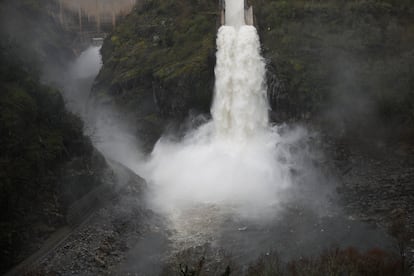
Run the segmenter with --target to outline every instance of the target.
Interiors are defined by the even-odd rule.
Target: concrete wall
[[[247,25],[254,25],[254,17],[253,6],[248,7],[248,4],[246,0],[245,3],[245,21]],[[219,0],[220,19],[220,23],[221,25],[225,25],[225,0]]]
[[[58,13],[57,15],[61,24],[66,27],[72,29],[76,29],[80,31],[93,32],[106,32],[111,28],[115,27],[119,18],[128,14],[137,3],[142,1],[140,0],[55,0],[58,6]]]

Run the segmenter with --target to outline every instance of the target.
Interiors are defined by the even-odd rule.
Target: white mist
[[[277,206],[280,201],[283,190],[290,186],[290,173],[291,159],[289,151],[283,145],[288,141],[269,126],[268,117],[269,108],[266,96],[265,75],[265,65],[260,53],[259,37],[255,28],[244,24],[244,0],[227,0],[226,5],[226,25],[219,29],[217,37],[217,62],[215,70],[215,96],[211,111],[213,119],[185,136],[180,142],[171,141],[166,138],[161,138],[156,145],[146,166],[144,174],[152,190],[149,200],[156,209],[172,213],[177,210],[184,210],[202,205],[217,206],[248,216],[255,216],[263,214]]]
[[[102,66],[100,51],[101,47],[99,46],[91,46],[84,50],[80,55],[74,62],[71,66],[70,71],[72,79],[76,79],[95,78]]]
[[[142,161],[144,158],[139,146],[140,144],[136,137],[130,130],[128,123],[121,119],[122,115],[119,111],[107,105],[97,102],[91,103],[90,93],[94,80],[98,74],[102,66],[102,60],[100,52],[101,46],[90,46],[84,51],[69,65],[67,74],[65,74],[66,79],[61,79],[65,99],[70,110],[78,115],[83,119],[85,127],[84,133],[89,136],[95,147],[104,155],[106,159],[118,162],[139,174]]]

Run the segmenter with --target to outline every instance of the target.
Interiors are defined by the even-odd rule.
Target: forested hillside
[[[49,235],[65,224],[68,207],[78,199],[103,182],[102,178],[107,169],[106,163],[101,154],[94,149],[89,139],[83,135],[83,124],[79,118],[67,111],[60,91],[43,84],[41,80],[47,61],[53,60],[53,66],[57,66],[72,55],[70,48],[63,46],[69,34],[58,32],[59,28],[51,25],[47,15],[33,2],[28,1],[12,4],[6,1],[1,3],[0,8],[2,19],[13,18],[23,24],[27,23],[24,28],[20,25],[7,26],[3,24],[0,33],[3,38],[0,44],[0,195],[1,212],[0,217],[0,274],[26,257],[39,247]],[[24,17],[24,23],[18,20]],[[15,11],[7,14],[6,11]],[[15,34],[13,30],[20,31]]]
[[[335,0],[325,1],[259,1],[252,1],[255,7],[255,13],[263,45],[263,51],[269,65],[270,76],[276,78],[279,82],[269,83],[269,94],[274,111],[284,118],[296,117],[308,119],[316,118],[328,123],[329,129],[347,133],[356,139],[364,137],[371,139],[378,137],[412,139],[414,127],[414,33],[414,10],[410,1],[339,1]]]

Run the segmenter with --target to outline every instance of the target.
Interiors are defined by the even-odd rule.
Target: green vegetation
[[[120,23],[112,34],[107,37],[101,50],[104,65],[97,79],[94,92],[97,97],[113,104],[132,115],[140,127],[141,137],[146,136],[141,131],[148,132],[156,131],[148,135],[153,143],[159,136],[164,118],[181,118],[187,115],[189,110],[196,109],[205,111],[209,110],[214,79],[215,49],[215,39],[217,16],[217,3],[213,0],[205,1],[183,0],[176,1],[154,0],[148,0],[139,6]]]
[[[65,110],[64,102],[58,91],[40,83],[34,66],[21,58],[19,48],[13,43],[4,43],[0,44],[0,181],[0,208],[3,210],[0,215],[0,272],[4,271],[32,252],[57,227],[65,223],[65,213],[68,205],[100,183],[99,171],[106,165],[102,158],[93,148],[89,140],[83,134],[83,128],[81,120]]]
[[[270,89],[273,109],[277,112],[287,113],[286,117],[306,118],[317,117],[356,135],[382,136],[382,131],[397,134],[414,134],[414,49],[414,9],[410,1],[373,0],[353,1],[330,0],[326,1],[275,0],[271,1],[253,0],[256,19],[263,45],[264,54],[270,65],[270,73],[276,75],[279,80],[278,87],[270,85]]]
[[[186,75],[207,73],[207,63],[209,54],[214,51],[215,23],[216,13],[214,12],[216,7],[214,1],[205,2],[189,1],[154,1],[145,1],[142,8],[132,13],[128,17],[106,41],[102,51],[104,64],[115,69],[115,75],[113,79],[109,77],[112,85],[121,85],[126,84],[130,81],[148,76],[167,82]],[[99,79],[105,82],[106,77],[101,75]],[[195,10],[200,11],[195,14]]]
[[[390,136],[410,140],[414,137],[414,27],[414,8],[410,0],[368,0],[354,1],[332,0],[323,1],[285,0],[251,0],[268,67],[269,85],[269,96],[273,110],[272,118],[277,121],[312,119],[325,125],[330,129],[357,138],[385,137]],[[144,98],[151,101],[154,95],[157,100],[155,113],[159,116],[168,118],[184,116],[193,108],[208,111],[212,96],[214,77],[214,40],[218,19],[218,1],[189,1],[147,0],[141,7],[137,7],[106,40],[102,49],[104,65],[95,88],[96,95],[106,95],[109,100],[122,108],[127,107],[135,116]]]
[[[103,174],[107,172],[107,166],[103,157],[93,147],[89,139],[83,135],[83,125],[80,119],[66,110],[63,99],[59,91],[43,84],[39,79],[49,73],[60,75],[63,67],[74,54],[71,45],[75,35],[63,29],[49,13],[56,4],[53,0],[38,1],[34,0],[15,1],[5,0],[0,3],[0,33],[2,37],[0,44],[0,206],[2,210],[0,217],[0,274],[30,255],[59,227],[66,223],[66,217],[69,206],[92,189],[103,183]]]

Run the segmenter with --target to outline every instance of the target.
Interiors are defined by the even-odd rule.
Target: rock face
[[[337,190],[341,204],[351,220],[361,220],[385,229],[395,239],[395,248],[399,250],[399,253],[411,268],[414,261],[414,227],[414,219],[412,215],[414,210],[414,192],[412,184],[414,180],[414,148],[393,149],[389,148],[380,148],[375,151],[364,146],[358,145],[351,145],[346,141],[338,141],[334,143],[325,138],[325,151],[330,153],[332,162],[337,168],[340,179]]]
[[[156,130],[151,140],[157,139],[164,118],[182,118],[188,115],[189,110],[200,110],[204,112],[209,111],[214,81],[215,51],[215,39],[217,16],[217,1],[199,1],[181,0],[179,1],[147,1],[141,6],[136,8],[116,29],[112,34],[107,37],[101,51],[104,65],[96,81],[93,91],[94,96],[99,100],[118,107],[133,117],[140,133]]]
[[[361,138],[383,136],[387,138],[387,133],[393,132],[405,137],[412,135],[407,129],[412,129],[414,119],[412,111],[414,100],[412,92],[414,55],[412,48],[414,41],[413,7],[406,1],[369,1],[347,2],[335,0],[325,1],[253,1],[249,2],[255,7],[255,19],[260,35],[268,69],[268,94],[272,109],[272,119],[276,121],[312,119],[323,122],[339,134],[345,132]],[[215,51],[214,38],[219,17],[217,1],[163,1],[151,0],[132,12],[105,41],[102,51],[104,64],[95,86],[95,96],[124,110],[146,129],[156,129],[162,125],[162,118],[179,118],[187,115],[189,110],[196,109],[207,112],[212,98],[214,77]]]

